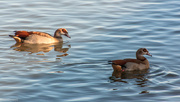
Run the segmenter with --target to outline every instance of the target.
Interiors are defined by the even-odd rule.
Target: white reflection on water
[[[180,4],[178,0],[133,0],[129,1],[125,0],[110,0],[112,1],[102,0],[99,1],[91,0],[82,1],[84,0],[67,0],[61,1],[55,0],[51,1],[47,0],[33,0],[29,2],[22,0],[16,1],[6,0],[4,1],[0,1],[0,16],[1,21],[0,26],[0,54],[1,52],[0,59],[0,79],[0,96],[2,97],[16,99],[18,96],[19,101],[39,102],[52,101],[58,102],[84,100],[91,102],[94,101],[100,101],[107,102],[111,101],[115,102],[124,101],[152,101],[179,101],[179,60],[180,56],[179,51],[180,28],[179,15]],[[53,32],[55,28],[61,28],[59,27],[67,28],[72,37],[70,43],[59,45],[44,45],[40,46],[36,45],[31,46],[25,44],[12,46],[14,44],[14,40],[8,37],[15,30],[19,30]],[[108,79],[112,77],[113,71],[110,65],[106,64],[108,60],[117,59],[131,58],[135,57],[134,51],[142,47],[148,48],[153,55],[149,60],[151,68],[146,73],[124,74],[118,74],[120,78]]]

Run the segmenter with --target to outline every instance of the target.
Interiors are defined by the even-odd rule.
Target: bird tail
[[[112,60],[110,60],[109,59],[108,64],[113,64]]]
[[[8,35],[13,38],[14,38],[17,43],[22,43],[23,41],[20,37],[12,35]]]

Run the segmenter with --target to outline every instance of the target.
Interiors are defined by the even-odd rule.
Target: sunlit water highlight
[[[177,0],[133,0],[129,1],[125,0],[110,0],[112,1],[102,0],[98,1],[92,0],[85,1],[81,0],[66,0],[62,1],[54,0],[33,0],[29,1],[19,0],[2,0],[0,3],[0,17],[1,21],[0,26],[0,58],[0,101],[41,102],[65,102],[69,101],[74,102],[83,102],[87,101],[92,102],[110,102],[129,101],[138,102],[167,101],[178,102],[180,99],[180,87],[179,89],[180,79],[179,61],[180,57],[180,45],[179,41],[180,37],[180,2]],[[12,35],[14,30],[42,31],[53,34],[56,28],[65,28],[69,31],[70,39],[64,37],[64,43],[56,45],[14,45],[15,41],[7,35]],[[135,51],[141,47],[146,47],[154,57],[147,57],[150,63],[150,69],[146,71],[134,73],[119,74],[120,78],[115,78],[112,76],[113,72],[111,65],[106,64],[108,60],[116,59],[133,58],[135,57]]]

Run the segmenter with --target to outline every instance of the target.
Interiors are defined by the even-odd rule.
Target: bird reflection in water
[[[148,86],[147,82],[148,83],[147,73],[148,75],[149,70],[139,71],[135,71],[131,72],[119,71],[115,70],[112,72],[112,76],[110,77],[109,78],[111,83],[118,82],[125,83],[125,85],[130,82],[128,82],[129,79],[133,79],[134,80],[135,78],[135,83],[134,81],[133,85],[137,85],[139,87],[149,87]],[[142,88],[142,90],[140,90],[139,94],[145,94],[150,92],[147,90],[145,90]]]
[[[134,85],[136,85],[140,87],[145,87],[149,86],[147,84],[148,80],[147,75],[149,71],[150,70],[136,71],[128,72],[115,70],[112,72],[112,76],[108,79],[110,79],[112,83],[115,82],[129,83],[127,82],[129,81],[125,79],[135,79],[135,81]],[[148,92],[150,91],[144,90],[139,93],[139,94],[150,93]]]
[[[19,51],[23,51],[30,52],[30,54],[35,53],[42,52],[46,53],[54,49],[54,51],[60,52],[61,53],[65,53],[62,55],[58,55],[58,57],[67,56],[68,54],[66,53],[69,49],[71,46],[66,44],[67,43],[63,44],[63,41],[62,43],[50,44],[29,44],[21,43],[17,43],[10,47],[14,49],[12,50]],[[68,47],[67,48],[63,48],[64,45]],[[44,55],[42,54],[36,54],[39,55]]]
[[[145,76],[149,71],[149,70],[138,71],[134,71],[130,72],[120,71],[114,70],[112,73],[112,77],[109,78],[113,80],[116,82],[118,78],[119,79],[133,79],[134,78],[146,81],[148,80],[146,79]]]
[[[140,71],[124,72],[126,71],[122,72],[124,71],[116,71],[114,70],[112,74],[112,76],[117,77],[115,78],[128,79],[133,79],[134,78],[143,79],[145,75],[149,72],[148,70]]]

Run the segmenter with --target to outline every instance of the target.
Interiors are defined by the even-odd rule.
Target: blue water
[[[94,0],[66,0],[62,1],[56,0],[33,0],[29,1],[19,0],[0,0],[0,17],[1,21],[0,26],[0,95],[0,101],[5,102],[94,102],[117,102],[121,101],[124,102],[128,101],[139,102],[178,102],[180,99],[180,90],[179,86],[180,82],[180,68],[179,70],[180,48],[180,4],[179,0],[133,0],[129,1],[125,0],[110,0],[112,1],[102,0],[98,1]],[[64,37],[64,43],[56,45],[14,45],[15,41],[7,35],[12,35],[14,30],[40,31],[49,33],[53,35],[54,31],[59,28],[66,28],[72,38],[70,39]],[[113,70],[107,62],[109,60],[129,58],[135,58],[135,53],[137,49],[142,47],[146,47],[153,56],[153,57],[146,56],[150,63],[150,69],[146,71],[133,73],[119,74],[119,78],[113,78],[112,76]]]

